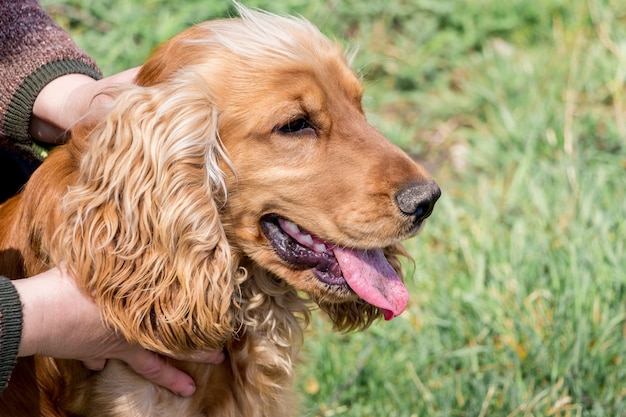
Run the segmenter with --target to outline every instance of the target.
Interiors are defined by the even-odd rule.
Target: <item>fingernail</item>
[[[188,385],[178,393],[180,396],[185,397],[189,397],[195,393],[196,388],[195,384],[192,383]]]

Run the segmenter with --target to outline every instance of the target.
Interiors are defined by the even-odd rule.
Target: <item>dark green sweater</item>
[[[22,308],[18,293],[12,283],[6,277],[0,277],[0,392],[5,388],[16,362],[21,336],[22,324]]]

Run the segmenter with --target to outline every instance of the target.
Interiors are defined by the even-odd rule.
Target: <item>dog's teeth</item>
[[[323,253],[327,252],[327,248],[325,244],[319,243],[314,245],[314,250],[319,253]]]
[[[314,242],[312,236],[307,234],[305,234],[300,236],[301,243],[302,243],[310,247],[312,247],[314,246]]]
[[[318,253],[324,253],[328,252],[328,247],[325,243],[313,238],[313,236],[308,233],[301,231],[298,225],[291,221],[284,219],[279,219],[280,226],[284,231],[290,235],[301,244],[308,247],[312,249]]]
[[[296,234],[300,233],[300,230],[298,226],[294,223],[288,220],[285,220],[284,222],[285,230],[291,233]]]

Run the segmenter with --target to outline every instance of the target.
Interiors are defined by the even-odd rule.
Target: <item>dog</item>
[[[338,331],[364,330],[380,317],[390,321],[407,307],[408,293],[402,281],[401,258],[407,255],[400,242],[420,232],[441,191],[428,172],[367,122],[361,103],[363,89],[343,50],[306,20],[249,9],[237,4],[239,18],[210,21],[191,27],[157,48],[139,72],[133,86],[119,87],[105,116],[96,124],[74,128],[70,141],[52,152],[21,192],[0,207],[0,272],[15,279],[35,275],[63,262],[85,292],[94,296],[105,321],[129,341],[164,355],[178,355],[206,349],[224,349],[226,360],[218,365],[171,361],[193,377],[198,388],[191,398],[182,398],[144,380],[119,361],[110,360],[102,372],[87,371],[79,362],[41,357],[21,358],[0,404],[11,416],[186,417],[284,417],[298,414],[293,392],[294,368],[311,310],[324,310]]]

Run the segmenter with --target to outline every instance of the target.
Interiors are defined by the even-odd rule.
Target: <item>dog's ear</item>
[[[322,301],[318,303],[321,309],[327,313],[332,321],[335,329],[344,332],[364,330],[369,327],[375,320],[383,317],[383,313],[381,309],[361,299],[355,301],[346,303],[331,303]],[[403,279],[404,275],[402,264],[403,259],[412,262],[411,258],[407,251],[401,243],[397,243],[384,249],[384,253],[387,260],[400,277]]]
[[[181,77],[178,81],[160,84],[158,88],[133,86],[120,94],[104,120],[84,138],[88,148],[81,158],[78,184],[71,187],[64,199],[63,216],[52,243],[54,261],[65,263],[86,292],[93,295],[107,322],[122,333],[130,341],[161,353],[183,353],[210,347],[219,348],[234,330],[232,296],[237,290],[237,262],[233,259],[218,212],[226,197],[221,165],[229,166],[217,133],[217,114],[206,86],[201,80]]]

